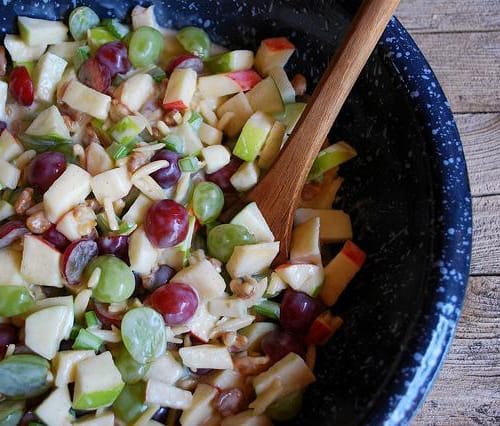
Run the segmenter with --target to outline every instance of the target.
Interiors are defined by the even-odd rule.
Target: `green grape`
[[[11,398],[27,398],[40,395],[46,391],[50,386],[48,379],[48,375],[50,367],[48,361],[41,357],[36,355],[30,355],[23,354],[19,355],[13,355],[0,362],[0,393]]]
[[[166,349],[165,323],[161,315],[151,308],[145,307],[141,307],[132,309],[126,313],[122,320],[121,327],[121,332],[123,343],[133,359],[139,363],[145,364],[150,362],[164,353]]]
[[[273,403],[267,408],[265,413],[273,420],[278,421],[287,421],[293,418],[297,415],[300,410],[302,405],[303,395],[301,391],[297,391],[284,396]]]
[[[74,39],[78,41],[86,38],[88,30],[97,26],[100,20],[98,15],[90,8],[85,6],[74,8],[69,17],[69,28],[70,32]]]
[[[141,380],[145,375],[149,369],[150,364],[139,363],[132,358],[130,354],[125,347],[121,346],[115,357],[115,363],[117,367],[121,374],[122,378],[125,383],[135,383]]]
[[[99,302],[108,303],[121,302],[127,300],[133,293],[135,289],[135,278],[133,273],[126,263],[114,256],[110,255],[105,255],[93,259],[85,269],[84,273],[84,277],[87,281],[96,268],[100,268],[101,271],[98,283],[93,289],[93,298]]]
[[[19,315],[31,309],[34,304],[34,300],[26,287],[6,285],[7,286],[0,286],[0,316],[9,317]]]
[[[215,227],[208,233],[207,243],[209,252],[210,255],[218,259],[224,263],[228,261],[233,252],[234,247],[244,245],[256,243],[254,236],[243,226],[234,224],[223,224]]]
[[[147,408],[145,401],[146,382],[139,382],[134,384],[126,384],[122,391],[113,404],[112,409],[115,415],[121,420],[127,424],[133,424]]]
[[[204,224],[216,220],[220,214],[224,205],[224,196],[222,191],[219,186],[211,182],[201,182],[196,185],[193,193],[192,204],[194,213],[201,224]]]
[[[18,425],[24,413],[24,401],[5,401],[0,404],[0,425],[5,426],[14,426]]]
[[[205,31],[199,28],[195,27],[186,27],[177,32],[177,38],[178,40],[185,50],[203,59],[209,58],[210,50],[210,46],[211,42],[209,37]]]
[[[129,59],[134,67],[139,68],[154,64],[158,59],[164,43],[163,37],[160,32],[153,28],[149,27],[141,27],[132,33],[129,45]]]

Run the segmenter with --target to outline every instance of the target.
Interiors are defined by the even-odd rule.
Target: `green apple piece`
[[[272,119],[267,115],[261,111],[257,111],[250,117],[243,127],[241,133],[233,150],[233,154],[243,160],[248,162],[252,162],[256,159],[265,143],[267,137],[272,127],[273,123]]]
[[[298,103],[285,104],[283,112],[279,114],[274,114],[275,118],[279,120],[284,124],[285,124],[286,128],[285,134],[290,135],[295,127],[307,105],[308,104],[298,102]]]
[[[10,132],[5,128],[0,135],[0,157],[6,161],[10,161],[17,157],[24,152],[24,148]]]
[[[237,278],[259,274],[265,272],[271,265],[274,259],[278,255],[280,242],[272,242],[268,243],[264,243],[240,246],[235,247],[233,253],[225,267],[232,278]]]
[[[264,145],[259,156],[258,165],[261,169],[268,170],[274,162],[278,156],[282,147],[285,133],[285,125],[279,121],[275,121],[268,135]]]
[[[241,86],[234,80],[225,74],[214,74],[216,75],[203,76],[198,79],[198,89],[204,98],[216,98],[220,97],[234,94],[242,91]]]
[[[217,108],[216,113],[219,119],[226,113],[229,112],[234,114],[233,117],[223,130],[229,137],[235,137],[241,130],[247,121],[254,112],[245,94],[241,92],[233,96]]]
[[[145,126],[145,122],[143,118],[136,116],[127,116],[123,118],[110,129],[110,134],[112,138],[116,141],[121,144],[126,145],[131,142],[144,130]]]
[[[3,426],[17,426],[24,414],[25,410],[25,401],[4,401],[0,403],[0,424]]]
[[[205,145],[217,145],[222,144],[223,132],[218,129],[203,122],[202,121],[199,128],[198,133],[201,140]]]
[[[185,375],[185,370],[181,363],[168,351],[154,360],[151,364],[145,376],[146,379],[154,379],[170,385],[174,384]]]
[[[72,80],[64,93],[62,100],[69,106],[78,111],[86,113],[98,119],[104,120],[107,118],[111,104],[111,97],[82,84],[76,80]]]
[[[260,174],[260,170],[257,165],[255,161],[251,162],[245,162],[241,164],[237,171],[231,176],[230,181],[233,187],[238,191],[242,192],[247,191],[257,184]]]
[[[35,414],[48,426],[58,426],[67,424],[72,420],[72,416],[70,414],[71,402],[69,392],[67,386],[66,386],[55,389],[36,409]]]
[[[147,73],[134,75],[121,84],[117,92],[119,96],[121,103],[127,107],[131,112],[138,112],[154,92],[155,88],[153,78]]]
[[[230,223],[243,226],[254,236],[257,243],[272,242],[274,241],[274,236],[259,208],[254,201],[246,206],[232,219]]]
[[[221,145],[214,145],[212,146],[204,147],[201,151],[202,156],[205,161],[206,165],[205,169],[207,173],[213,173],[219,170],[225,166],[230,162],[231,153],[225,146]]]
[[[206,303],[201,303],[198,307],[194,315],[185,325],[189,330],[191,334],[195,336],[200,340],[204,342],[208,342],[210,338],[210,334],[212,330],[219,318],[213,315],[208,312]]]
[[[203,145],[198,134],[189,123],[184,123],[176,127],[176,134],[183,140],[184,144],[184,149],[183,154],[187,156],[188,155],[198,155],[202,149]]]
[[[0,119],[3,120],[6,118],[6,113],[5,109],[8,95],[8,85],[5,81],[0,81]]]
[[[239,333],[247,338],[248,342],[247,350],[250,352],[254,352],[261,353],[261,344],[262,340],[266,334],[279,328],[277,324],[270,322],[255,322],[249,326],[242,329]]]
[[[86,44],[81,41],[66,41],[68,42],[63,42],[49,46],[48,52],[49,52],[67,61],[68,62],[72,61],[75,55],[78,48],[83,46]]]
[[[73,321],[73,312],[69,315],[69,310],[67,306],[52,306],[33,313],[26,318],[25,327],[25,344],[36,353],[50,360],[57,354],[60,344],[64,338],[65,331],[68,321]]]
[[[169,110],[183,110],[188,109],[196,89],[197,81],[197,72],[189,68],[176,68],[172,73],[169,79],[163,101],[163,108]]]
[[[269,75],[274,81],[280,93],[282,100],[284,104],[293,103],[295,102],[295,97],[296,95],[295,90],[290,81],[285,71],[282,67],[276,67],[269,70]]]
[[[77,426],[115,426],[115,418],[114,413],[105,411],[105,412],[99,415],[90,415],[82,417],[77,421],[72,423],[72,425]]]
[[[62,58],[50,52],[46,52],[39,60],[36,65],[34,74],[35,98],[40,101],[49,103],[53,101],[54,96],[58,82],[60,81],[68,62]]]
[[[320,151],[320,152],[316,158],[309,173],[308,179],[312,180],[320,178],[324,173],[342,164],[355,157],[358,153],[351,146],[344,142],[338,142],[334,144]]]
[[[173,386],[154,379],[147,380],[145,395],[145,402],[149,405],[157,405],[174,409],[184,410],[188,408],[192,405],[193,399],[191,392]]]
[[[37,46],[43,44],[47,45],[50,44],[56,44],[65,41],[67,38],[68,28],[62,21],[52,21],[19,16],[18,19],[18,26],[21,38],[30,46]]]
[[[200,301],[203,302],[222,296],[224,293],[226,286],[224,279],[217,271],[213,265],[207,260],[201,260],[201,261],[187,267],[178,272],[171,280],[172,282],[183,283],[191,286],[197,291]]]
[[[256,54],[255,67],[260,74],[267,75],[270,70],[276,67],[284,67],[295,50],[295,46],[285,37],[278,37],[276,38],[271,38],[262,40]]]
[[[90,48],[92,52],[95,52],[99,47],[103,45],[118,40],[106,27],[98,26],[87,30],[87,40]]]
[[[89,173],[94,176],[114,168],[114,162],[103,146],[99,143],[93,142],[86,148],[86,168]]]
[[[13,205],[8,202],[4,200],[0,200],[0,222],[5,220],[6,219],[7,219],[15,214],[15,210]]]
[[[279,266],[276,270],[276,272],[282,280],[295,290],[303,292],[313,297],[317,295],[324,280],[324,272],[322,266],[307,264],[285,264]]]
[[[315,217],[295,227],[292,233],[292,238],[290,252],[290,261],[293,263],[309,263],[317,265],[322,265],[320,247],[320,217]]]
[[[270,297],[270,298],[274,297],[278,295],[284,290],[287,288],[287,284],[282,280],[276,272],[272,272],[270,277],[268,286],[266,290],[266,297]]]
[[[279,89],[272,77],[267,77],[254,86],[250,91],[246,93],[247,98],[251,106],[254,111],[260,111],[268,113],[278,113],[282,112],[284,108],[282,98]]]
[[[212,74],[252,69],[254,60],[254,53],[250,50],[237,50],[233,51],[227,52],[208,58],[204,63]]]
[[[26,131],[27,135],[39,137],[43,139],[62,141],[70,140],[71,138],[69,131],[58,109],[55,105],[53,105],[38,114]]]
[[[54,371],[55,377],[54,384],[58,387],[63,387],[75,381],[76,371],[76,365],[83,360],[95,356],[95,352],[92,350],[68,350],[66,351],[61,351],[57,353],[52,362],[52,366]]]
[[[5,187],[12,189],[16,189],[18,183],[20,178],[21,171],[16,167],[2,158],[0,158],[0,188]]]
[[[157,264],[159,252],[151,243],[147,237],[142,227],[138,227],[129,238],[129,250],[128,250],[131,268],[134,272],[142,274],[149,274]]]
[[[8,248],[2,248],[0,251],[0,265],[3,265],[0,269],[0,285],[15,285],[19,286],[26,285],[26,281],[24,277],[21,272],[22,253],[18,251]]]
[[[142,225],[144,219],[149,208],[154,202],[143,194],[139,194],[139,195],[122,218],[122,221],[126,222],[130,224]]]
[[[27,288],[23,286],[9,285],[0,285],[0,317],[10,317],[22,314],[31,309],[34,304],[34,299]]]
[[[115,400],[123,389],[124,385],[119,371],[113,361],[111,353],[109,351],[93,357],[85,359],[76,364],[76,369],[75,384],[73,402],[73,408],[79,410],[92,410],[110,406]]]
[[[233,364],[232,359],[227,347],[218,345],[208,344],[179,348],[179,354],[184,365],[194,370],[201,368],[220,369],[222,370],[227,369],[233,369]]]
[[[84,201],[91,191],[90,181],[92,176],[82,168],[72,164],[69,164],[64,172],[51,186],[45,193],[43,197],[44,208],[48,218],[52,223],[56,223],[65,213]]]
[[[341,210],[323,209],[316,209],[298,208],[295,213],[294,222],[295,226],[299,225],[309,220],[314,217],[320,217],[320,239],[321,243],[340,243],[353,238],[351,221],[349,215]]]
[[[20,37],[16,35],[6,34],[4,40],[4,45],[11,57],[14,62],[22,62],[35,61],[39,59],[43,54],[47,48],[47,44],[41,43],[37,45],[30,46]]]
[[[35,284],[63,288],[63,282],[60,270],[60,265],[61,253],[43,240],[33,235],[25,235],[21,267],[21,273],[30,283]]]
[[[215,413],[215,408],[212,403],[220,392],[215,388],[207,384],[201,383],[196,386],[196,387],[192,397],[192,404],[184,410],[179,420],[182,425],[199,425],[204,423],[205,419],[213,417]]]

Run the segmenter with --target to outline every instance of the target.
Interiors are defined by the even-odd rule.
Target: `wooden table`
[[[402,0],[396,14],[414,38],[433,68],[451,104],[462,139],[468,168],[473,201],[474,229],[471,274],[462,314],[452,347],[440,374],[414,422],[415,425],[500,425],[500,0]]]

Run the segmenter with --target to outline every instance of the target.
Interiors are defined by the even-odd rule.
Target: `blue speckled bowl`
[[[350,286],[335,308],[345,319],[345,325],[328,346],[319,352],[317,368],[318,381],[306,394],[304,409],[294,424],[301,425],[403,424],[409,421],[428,391],[449,347],[465,293],[471,251],[471,203],[466,168],[460,140],[448,103],[431,69],[412,39],[397,20],[393,18],[332,130],[332,140],[345,139],[356,147],[360,156],[341,170],[346,178],[339,205],[351,214],[355,230],[355,239],[368,253],[367,265]],[[301,71],[316,83],[358,3],[354,1],[299,1],[263,0],[191,1],[174,0],[145,2],[155,4],[159,21],[166,26],[180,27],[190,24],[204,27],[216,41],[231,47],[244,46],[255,48],[263,37],[282,35],[290,37],[300,50],[290,65],[290,71]],[[2,31],[13,31],[15,15],[63,18],[74,5],[88,4],[102,15],[124,17],[136,2],[106,0],[74,2],[38,0],[4,0],[0,15]]]

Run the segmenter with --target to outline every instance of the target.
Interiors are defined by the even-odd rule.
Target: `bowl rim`
[[[461,141],[449,103],[432,69],[415,42],[397,18],[393,16],[379,42],[379,47],[385,58],[391,62],[408,92],[410,104],[415,112],[415,117],[425,140],[431,168],[434,203],[434,249],[430,277],[430,291],[425,295],[421,313],[415,324],[406,346],[394,369],[395,373],[378,397],[365,422],[374,425],[384,424],[388,425],[407,424],[417,412],[431,388],[450,348],[463,303],[469,274],[472,242],[472,213],[471,196],[466,164]]]

